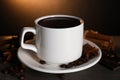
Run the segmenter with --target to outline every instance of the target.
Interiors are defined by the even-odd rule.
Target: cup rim
[[[54,29],[62,29],[75,28],[76,27],[84,24],[84,20],[79,17],[70,15],[63,15],[59,14],[61,15],[49,15],[40,17],[35,20],[35,25],[39,26],[43,28]],[[38,24],[39,21],[44,19],[51,18],[53,17],[65,17],[78,19],[80,22],[80,24],[76,26],[65,28],[52,28],[43,26]]]

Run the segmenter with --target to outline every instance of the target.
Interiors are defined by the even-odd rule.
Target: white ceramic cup
[[[24,27],[23,30],[21,40],[21,46],[22,48],[31,50],[35,52],[39,58],[47,62],[47,63],[54,64],[59,64],[68,63],[76,60],[81,57],[82,54],[83,40],[84,23],[82,19],[81,18],[69,15],[47,15],[49,16],[44,16],[39,18],[35,20],[35,28],[33,27]],[[55,17],[64,17],[77,19],[81,22],[80,23],[79,25],[67,28],[48,28],[44,26],[39,25],[38,22],[44,19],[50,18],[54,18]],[[33,32],[31,33],[35,34],[35,45],[31,44],[28,44],[24,43],[24,39],[25,35],[27,32]]]

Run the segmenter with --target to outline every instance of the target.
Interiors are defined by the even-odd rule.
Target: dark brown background
[[[89,29],[93,29],[105,34],[114,35],[120,35],[119,26],[120,26],[119,21],[119,15],[118,10],[119,12],[119,7],[116,1],[112,0],[0,0],[0,35],[15,35],[15,34],[19,35],[23,27],[28,26],[34,26],[34,20],[39,17],[52,14],[65,14],[77,16],[83,18],[85,22],[85,27]]]

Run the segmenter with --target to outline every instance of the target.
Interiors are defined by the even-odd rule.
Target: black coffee
[[[79,19],[72,18],[66,17],[53,17],[51,18],[47,18],[42,20],[38,22],[39,25],[50,28],[65,28],[74,27],[80,24],[80,23]]]

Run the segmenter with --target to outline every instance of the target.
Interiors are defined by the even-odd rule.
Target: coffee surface
[[[79,19],[67,17],[50,17],[52,18],[47,18],[39,21],[38,24],[45,27],[52,28],[68,28],[78,26],[80,23]]]

